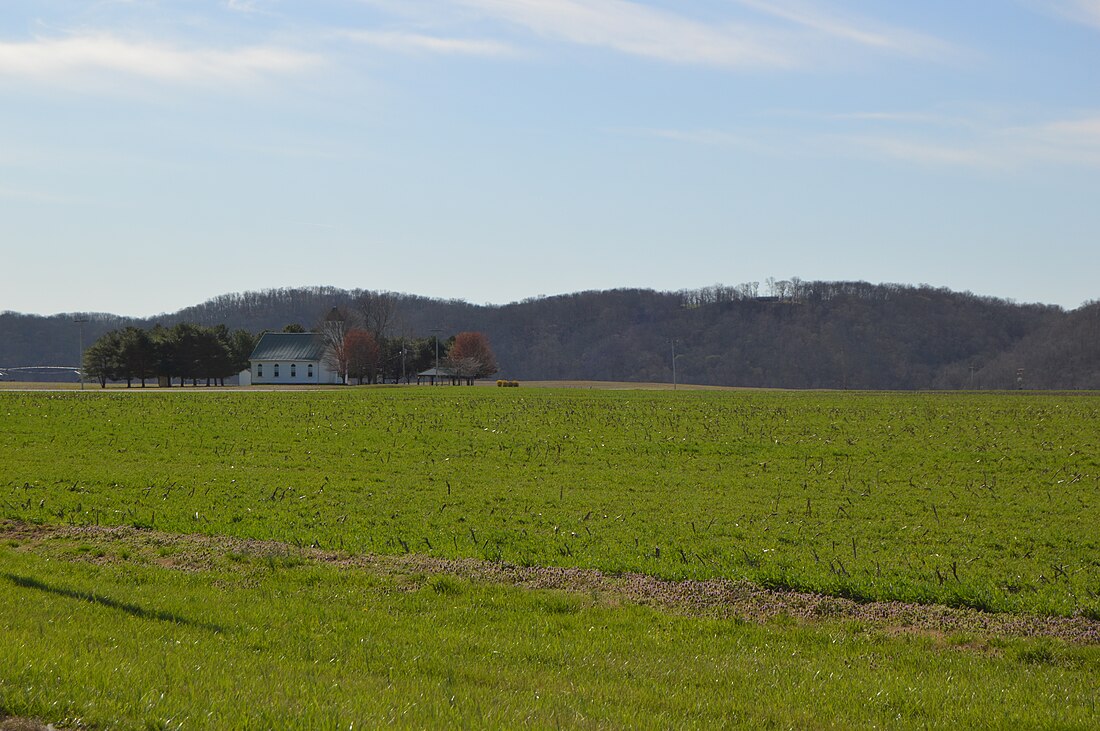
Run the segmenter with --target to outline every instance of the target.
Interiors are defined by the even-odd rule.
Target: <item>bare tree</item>
[[[316,328],[326,348],[325,363],[339,374],[342,382],[347,383],[348,359],[346,339],[351,324],[349,320],[347,309],[343,307],[333,307]]]
[[[397,298],[391,293],[378,291],[364,290],[355,297],[354,305],[365,329],[370,332],[379,344],[384,340],[387,332],[395,317],[397,310]]]

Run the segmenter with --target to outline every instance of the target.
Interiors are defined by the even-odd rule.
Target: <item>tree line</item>
[[[858,389],[1099,389],[1100,381],[1100,303],[1089,303],[1070,312],[1051,305],[1020,303],[923,285],[875,284],[859,281],[804,281],[792,278],[671,292],[636,289],[594,291],[535,298],[504,305],[481,305],[409,295],[318,287],[226,295],[177,313],[154,318],[168,327],[181,320],[209,327],[220,325],[256,332],[281,329],[288,323],[301,323],[316,331],[321,315],[335,306],[347,312],[346,328],[370,332],[380,351],[375,358],[368,340],[365,357],[348,364],[352,379],[395,381],[435,365],[435,337],[440,336],[440,366],[450,352],[442,333],[480,331],[490,339],[504,377],[526,380],[578,379],[671,382],[673,342],[680,382],[735,386]],[[71,315],[44,317],[0,312],[0,366],[71,365],[78,361],[78,330]],[[84,342],[127,325],[151,328],[154,320],[126,320],[110,315],[88,314]]]
[[[359,291],[349,305],[332,307],[315,329],[326,345],[328,365],[346,378],[356,380],[359,384],[384,382],[409,383],[416,374],[437,366],[444,368],[456,379],[470,381],[495,374],[499,370],[496,357],[485,334],[480,332],[464,331],[443,341],[435,334],[429,337],[409,337],[400,317],[400,298],[389,293],[373,291]],[[286,330],[300,329],[291,324]]]
[[[437,364],[455,379],[470,380],[493,375],[498,369],[496,358],[484,333],[464,331],[444,340],[433,334],[427,338],[389,335],[398,306],[395,297],[371,291],[354,299],[354,307],[342,306],[332,307],[313,329],[326,346],[326,364],[348,381],[361,384],[411,382],[415,375]],[[107,383],[125,381],[129,388],[137,381],[143,388],[150,379],[170,386],[175,378],[180,384],[218,384],[250,367],[249,358],[259,338],[243,328],[231,331],[224,325],[206,326],[185,322],[167,328],[159,324],[148,330],[133,325],[106,331],[82,354],[82,374],[105,387]],[[307,332],[300,323],[287,323],[282,332]]]
[[[437,355],[441,372],[453,374],[453,379],[468,381],[493,375],[498,369],[496,359],[486,336],[479,332],[463,332],[445,339],[395,337],[383,338],[381,342],[369,331],[355,327],[348,329],[337,348],[329,348],[327,365],[358,384],[391,383],[411,383],[418,374],[435,367]]]
[[[128,388],[137,380],[143,388],[150,379],[170,385],[177,378],[181,387],[189,380],[195,386],[203,379],[207,386],[217,383],[223,386],[225,378],[233,376],[249,367],[249,358],[257,339],[245,329],[231,331],[223,325],[208,327],[187,323],[179,323],[169,328],[158,325],[149,330],[134,326],[109,331],[96,340],[83,354],[82,367],[84,377],[94,379],[104,388],[108,382],[125,381]]]

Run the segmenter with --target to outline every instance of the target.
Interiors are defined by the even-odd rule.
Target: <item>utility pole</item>
[[[677,390],[677,371],[676,360],[677,356],[676,351],[676,339],[671,339],[672,357],[672,364],[673,386],[673,390]]]
[[[435,334],[434,341],[435,339],[435,377],[440,377],[439,368],[439,334],[443,330],[440,328],[434,328],[430,331]]]
[[[89,320],[81,314],[72,321],[78,325],[79,329],[79,355],[78,366],[80,377],[80,389],[84,391],[84,384],[85,380],[84,376],[83,357],[84,348],[83,343],[84,324]]]

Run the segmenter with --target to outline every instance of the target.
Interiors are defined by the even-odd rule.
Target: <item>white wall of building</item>
[[[263,360],[251,362],[250,377],[251,384],[300,384],[337,384],[341,382],[339,376],[328,369],[323,362],[311,361],[275,361]]]

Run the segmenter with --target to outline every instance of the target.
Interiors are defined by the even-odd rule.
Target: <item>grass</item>
[[[0,515],[31,522],[139,526],[177,532],[268,539],[362,552],[471,557],[529,565],[574,566],[671,578],[746,578],[768,587],[818,591],[863,601],[889,599],[1042,614],[1100,616],[1100,454],[1097,395],[768,393],[394,388],[293,393],[0,394]]]
[[[1004,634],[976,623],[940,630],[858,620],[835,597],[817,603],[808,617],[772,611],[741,620],[640,603],[613,583],[571,590],[535,589],[416,565],[317,560],[313,545],[354,557],[415,554],[539,567],[579,567],[673,579],[745,579],[777,589],[807,589],[859,600],[882,599],[1100,619],[1100,397],[1094,394],[886,394],[390,388],[278,393],[192,391],[0,393],[0,518],[10,520],[0,552],[0,713],[92,728],[621,727],[1096,728],[1100,645]],[[138,532],[32,530],[34,526],[132,526]]]
[[[853,623],[823,621],[807,624],[784,618],[762,624],[679,615],[598,595],[523,589],[443,575],[374,572],[360,568],[273,560],[273,555],[247,551],[181,570],[158,563],[155,552],[93,562],[77,543],[58,541],[36,550],[0,546],[0,585],[7,600],[0,604],[0,711],[97,728],[367,728],[388,725],[409,728],[622,727],[1091,728],[1100,713],[1094,681],[1100,669],[1100,647],[1070,645],[1051,639],[1001,639],[873,632]]]

